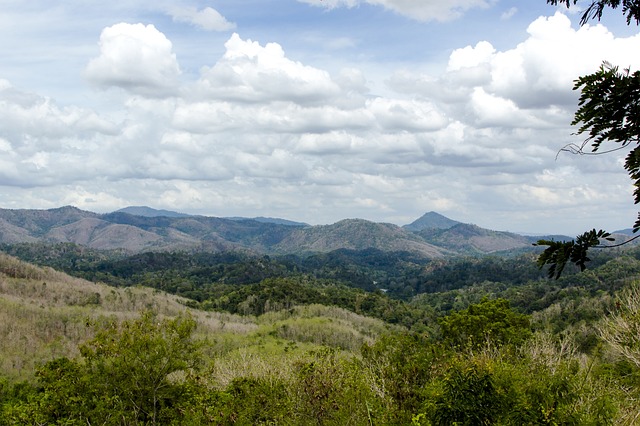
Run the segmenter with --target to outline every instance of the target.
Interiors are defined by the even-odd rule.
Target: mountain
[[[145,206],[130,206],[123,208],[116,211],[122,213],[127,213],[133,215],[147,217],[189,217],[190,215],[182,213],[166,210],[160,210]]]
[[[125,213],[136,216],[149,217],[164,217],[179,218],[192,217],[193,215],[162,209],[156,209],[146,206],[129,206],[115,211],[114,213]],[[249,220],[253,220],[258,222],[269,223],[292,226],[310,226],[306,223],[293,221],[279,218],[263,217],[255,217],[251,218],[245,217],[228,217],[224,219],[240,221]]]
[[[516,249],[531,248],[531,242],[530,238],[520,235],[507,232],[489,230],[472,224],[467,224],[459,223],[447,229],[428,228],[417,232],[417,234],[427,241],[434,245],[462,254],[483,254]]]
[[[0,220],[0,228],[12,229],[15,232],[22,233],[31,237],[41,238],[53,227],[66,225],[77,221],[84,218],[95,218],[100,216],[98,214],[84,211],[72,206],[66,206],[47,210],[9,209],[1,209]],[[4,235],[0,235],[0,238],[4,239]]]
[[[245,218],[247,217],[228,217],[225,219],[238,220],[240,221],[245,220],[253,220],[258,222],[267,223],[271,223],[275,224],[291,226],[304,227],[310,226],[309,224],[302,222],[297,222],[279,218],[263,217]]]
[[[334,224],[309,227],[295,230],[275,246],[276,250],[282,252],[326,252],[341,249],[361,250],[371,248],[379,249],[385,251],[407,251],[421,254],[427,257],[441,257],[448,252],[423,240],[418,236],[396,225],[384,223],[376,223],[360,219],[345,219]]]
[[[6,244],[43,242],[48,243],[73,243],[100,250],[122,249],[131,252],[170,250],[219,252],[230,251],[242,251],[261,254],[294,254],[332,251],[340,249],[360,250],[373,249],[389,252],[410,252],[426,258],[434,258],[459,254],[491,253],[505,250],[531,248],[531,238],[505,232],[493,231],[455,221],[434,212],[429,212],[411,224],[403,227],[386,223],[377,223],[359,219],[346,219],[330,225],[312,226],[282,219],[264,218],[223,218],[189,215],[146,207],[130,207],[106,214],[99,214],[67,206],[48,210],[20,210],[0,209],[0,243]]]
[[[442,249],[461,254],[484,254],[517,249],[531,248],[532,239],[521,235],[507,232],[489,230],[476,225],[463,223],[450,219],[438,213],[431,211],[410,224],[403,226],[403,229],[411,231],[428,243]]]
[[[448,229],[456,225],[462,223],[457,221],[450,219],[438,213],[432,211],[425,214],[421,217],[410,224],[403,226],[407,230],[416,232],[417,231],[421,231],[427,229]]]
[[[632,228],[625,228],[627,229],[618,230],[611,233],[614,234],[620,234],[625,235],[629,237],[632,237],[636,235],[634,233]]]

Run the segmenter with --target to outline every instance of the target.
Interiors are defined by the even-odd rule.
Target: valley
[[[242,219],[134,215],[124,212],[100,215],[71,208],[48,211],[2,211],[2,239],[0,259],[0,411],[0,425],[37,424],[288,424],[416,425],[484,422],[508,424],[636,424],[640,374],[637,335],[629,335],[624,327],[636,327],[640,271],[640,249],[633,246],[596,251],[585,273],[569,268],[559,280],[551,280],[536,265],[537,250],[526,237],[457,223],[432,212],[408,227],[350,219],[322,226]],[[118,245],[129,235],[135,243]]]

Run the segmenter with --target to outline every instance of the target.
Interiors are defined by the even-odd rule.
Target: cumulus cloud
[[[483,111],[482,104],[477,104],[479,94],[485,93],[486,109],[495,106],[496,99],[506,100],[519,109],[530,110],[535,114],[544,114],[543,110],[555,107],[574,108],[578,95],[571,90],[576,77],[595,71],[603,60],[628,65],[630,59],[632,68],[640,65],[640,61],[628,56],[628,52],[640,45],[640,35],[627,38],[615,38],[603,25],[585,26],[575,30],[566,16],[560,13],[550,17],[540,17],[527,28],[528,38],[513,48],[505,51],[498,51],[487,41],[457,49],[451,53],[445,74],[433,77],[404,72],[395,74],[388,83],[398,91],[418,93],[426,97],[448,103],[472,100],[476,105],[475,112]],[[516,113],[512,122],[527,125],[531,121],[522,123]]]
[[[120,23],[104,29],[101,34],[99,43],[100,49],[100,55],[90,61],[85,70],[85,76],[92,83],[102,88],[119,87],[130,92],[146,96],[159,97],[174,93],[179,81],[180,70],[176,56],[172,50],[172,44],[165,36],[152,25]]]
[[[236,24],[228,21],[216,10],[210,7],[207,7],[201,10],[191,7],[186,7],[182,8],[174,8],[169,12],[173,19],[178,22],[187,23],[208,31],[228,31],[236,28]]]
[[[446,127],[448,120],[434,105],[429,102],[414,100],[400,100],[376,98],[368,102],[368,109],[373,113],[376,123],[386,130],[425,131],[434,131]]]
[[[90,138],[98,134],[113,135],[119,133],[116,124],[100,116],[94,111],[72,106],[62,108],[56,105],[51,99],[32,93],[22,91],[14,87],[8,82],[0,79],[0,137],[13,148],[29,150],[34,149],[34,141],[40,139],[47,141],[47,149],[58,149],[65,145],[59,142],[73,138]],[[42,149],[46,146],[40,145],[37,149]]]
[[[360,4],[369,4],[383,7],[404,16],[420,21],[448,21],[459,17],[467,11],[474,8],[481,8],[488,7],[492,1],[482,0],[455,0],[447,1],[427,0],[423,1],[403,0],[298,0],[298,1],[316,6],[323,7],[330,9],[341,7],[354,7]]]
[[[499,51],[486,41],[452,51],[444,74],[434,77],[406,72],[396,74],[388,83],[406,97],[367,96],[366,76],[358,69],[346,69],[336,76],[288,58],[279,44],[262,44],[232,35],[225,45],[226,51],[216,63],[203,69],[200,80],[186,92],[189,96],[176,102],[158,105],[156,100],[141,100],[129,104],[129,115],[148,123],[152,109],[166,128],[146,129],[133,123],[122,131],[126,141],[150,141],[128,155],[141,177],[189,181],[189,191],[207,200],[203,181],[215,181],[219,191],[248,191],[252,196],[234,201],[245,206],[264,206],[274,197],[274,190],[297,193],[311,205],[311,198],[337,206],[359,198],[364,210],[383,192],[391,199],[419,189],[421,179],[451,189],[451,181],[461,183],[460,192],[432,189],[429,196],[441,206],[463,209],[466,203],[481,203],[493,198],[511,202],[527,195],[532,200],[552,200],[562,189],[544,189],[554,183],[539,177],[541,170],[551,170],[559,144],[558,138],[569,133],[570,108],[575,105],[569,79],[546,76],[545,60],[564,71],[564,49],[553,35],[572,36],[577,45],[588,43],[588,29],[572,30],[562,16],[538,19],[529,29],[529,38],[511,50]],[[575,190],[568,199],[576,202],[591,200],[585,191]],[[463,188],[483,194],[483,198],[468,198]],[[256,188],[270,187],[268,198]],[[120,171],[125,176],[135,176],[133,169]],[[527,88],[534,100],[525,98]],[[547,96],[552,89],[560,94]]]
[[[283,100],[293,100],[302,104],[317,103],[336,96],[339,92],[339,86],[331,78],[328,72],[302,64],[287,58],[281,46],[276,43],[267,43],[264,47],[252,40],[243,40],[235,32],[225,44],[226,53],[213,67],[203,68],[202,77],[197,86],[197,93],[213,98],[253,103]]]
[[[470,46],[454,50],[450,55],[447,67],[447,71],[457,71],[462,69],[473,68],[477,67],[489,62],[496,52],[495,48],[488,41],[480,41],[474,47]]]
[[[118,24],[105,29],[100,38],[100,54],[86,66],[86,78],[99,87],[120,87],[130,96],[119,99],[113,117],[84,108],[60,105],[46,97],[18,89],[0,79],[0,181],[9,205],[20,196],[15,187],[32,188],[26,200],[40,206],[57,207],[61,200],[84,208],[105,210],[132,203],[217,215],[274,215],[315,223],[342,219],[346,208],[351,216],[409,222],[397,212],[439,210],[461,219],[466,212],[504,210],[515,204],[532,212],[540,206],[598,205],[606,194],[622,198],[629,187],[626,176],[602,178],[601,171],[622,170],[617,158],[604,156],[585,162],[562,156],[555,160],[557,150],[572,139],[569,124],[578,97],[571,89],[575,77],[595,70],[603,59],[637,68],[628,52],[640,51],[640,37],[616,38],[600,25],[572,29],[567,18],[560,14],[539,18],[529,26],[525,41],[504,50],[485,40],[453,50],[437,75],[418,72],[419,66],[390,75],[383,91],[371,89],[371,77],[357,60],[331,70],[293,57],[280,44],[244,39],[237,33],[227,37],[218,58],[211,58],[192,81],[182,85],[179,65],[170,40],[153,26]],[[378,3],[387,7],[424,8],[428,6],[396,2]],[[335,7],[358,6],[355,0],[329,3]],[[507,223],[508,217],[500,217],[498,223]]]

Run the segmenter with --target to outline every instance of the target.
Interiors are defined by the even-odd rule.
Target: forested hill
[[[169,251],[180,250],[214,252],[241,251],[262,254],[291,254],[328,252],[341,249],[365,250],[370,248],[390,252],[411,252],[430,259],[473,253],[481,254],[507,250],[531,248],[532,238],[504,232],[492,231],[475,226],[460,223],[431,212],[409,226],[402,227],[386,223],[377,223],[360,219],[346,219],[330,225],[311,226],[282,219],[256,218],[252,219],[193,216],[141,207],[130,208],[106,214],[99,214],[68,206],[49,210],[18,210],[0,209],[0,243],[71,243],[102,250],[122,249],[132,253],[157,250]]]
[[[113,418],[124,419],[121,424],[352,424],[356,425],[543,424],[636,424],[640,382],[638,327],[640,248],[605,250],[594,255],[588,271],[580,274],[570,269],[558,280],[547,280],[535,264],[535,254],[426,259],[416,253],[344,249],[301,256],[252,255],[241,252],[147,252],[101,251],[70,243],[24,243],[0,246],[3,251],[74,274],[76,278],[0,254],[0,425],[49,424],[109,424]],[[158,419],[151,421],[147,413],[156,411]]]
[[[546,280],[535,265],[533,254],[511,257],[472,257],[424,261],[416,255],[369,250],[340,250],[301,257],[253,256],[235,252],[219,253],[151,252],[129,255],[121,251],[106,252],[66,243],[52,245],[28,243],[2,246],[3,250],[114,286],[110,288],[0,255],[0,354],[0,425],[45,424],[108,424],[113,417],[126,418],[128,423],[153,424],[139,406],[162,413],[157,424],[245,424],[313,424],[456,424],[635,424],[640,376],[637,333],[625,335],[628,323],[637,330],[638,287],[633,284],[640,275],[640,249],[608,250],[596,255],[587,273],[575,274],[569,270],[560,280]],[[354,288],[381,282],[407,294],[404,301],[393,297],[390,290]],[[128,407],[130,388],[141,400]],[[481,422],[467,413],[480,413]]]

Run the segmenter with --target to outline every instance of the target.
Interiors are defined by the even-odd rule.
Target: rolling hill
[[[323,345],[356,352],[364,342],[371,342],[380,334],[401,328],[333,306],[312,305],[294,307],[283,312],[269,312],[260,317],[242,316],[228,313],[197,310],[186,307],[187,299],[146,287],[117,288],[72,277],[47,267],[39,267],[0,253],[0,355],[0,391],[3,377],[15,381],[32,378],[36,367],[59,357],[79,357],[78,345],[92,338],[96,329],[112,320],[123,321],[138,317],[142,311],[151,310],[164,319],[186,314],[195,319],[198,325],[197,336],[206,342],[208,353],[218,357],[215,366],[221,380],[228,381],[257,363],[260,368],[273,362],[273,357],[281,355],[295,347],[303,350],[317,348]],[[237,358],[249,352],[253,353],[244,366]],[[229,363],[239,370],[229,372]],[[282,343],[284,338],[291,342],[288,347]],[[283,367],[276,362],[272,367],[276,369]],[[281,336],[284,325],[287,333]],[[266,342],[271,350],[265,349]]]
[[[531,247],[532,238],[510,233],[490,230],[452,220],[434,212],[429,212],[411,224],[402,227],[386,223],[377,223],[361,219],[346,219],[333,224],[314,226],[275,218],[223,218],[189,215],[144,207],[132,207],[105,214],[99,214],[68,206],[47,210],[20,210],[0,209],[0,243],[8,244],[41,242],[48,243],[73,243],[100,250],[122,249],[131,252],[178,250],[219,252],[230,251],[244,251],[262,254],[294,254],[332,251],[340,249],[364,250],[375,249],[391,252],[411,252],[429,259],[460,254],[480,254]]]
[[[384,223],[376,223],[360,219],[345,219],[334,224],[317,226],[298,229],[291,233],[275,246],[276,251],[284,253],[307,252],[327,252],[342,249],[362,250],[372,248],[384,251],[407,251],[421,254],[427,257],[442,257],[448,252],[429,243],[418,236],[396,225]]]
[[[446,229],[431,228],[427,228],[417,232],[417,234],[426,240],[437,246],[446,248],[456,253],[475,254],[491,253],[496,252],[523,248],[531,246],[531,238],[512,233],[488,230],[475,225],[459,223]]]

